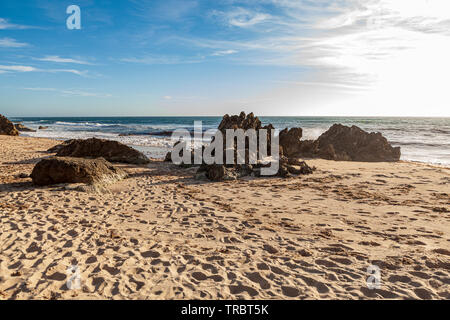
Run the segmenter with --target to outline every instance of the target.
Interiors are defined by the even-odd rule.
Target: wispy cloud
[[[97,93],[80,90],[74,89],[70,89],[64,90],[53,88],[28,87],[24,87],[26,88],[22,88],[23,90],[32,91],[55,92],[63,95],[70,96],[91,97],[107,98],[112,96],[111,94]]]
[[[34,72],[55,73],[69,73],[84,77],[88,76],[88,71],[82,71],[74,69],[42,69],[31,66],[15,65],[0,65],[0,72],[2,73],[19,72]]]
[[[13,29],[25,29],[34,28],[30,26],[16,24],[10,23],[7,19],[1,18],[0,19],[0,30]]]
[[[243,27],[241,28],[249,27],[265,22],[266,22],[272,18],[270,14],[248,9],[240,7],[238,7],[228,11],[219,11],[215,10],[212,12],[212,16],[215,16],[222,20],[224,23],[230,25],[228,26]]]
[[[239,52],[235,50],[231,50],[232,49],[228,50],[223,50],[217,51],[212,54],[212,56],[224,56],[238,53]]]
[[[28,46],[28,44],[26,43],[19,42],[14,39],[10,38],[0,38],[0,47],[13,48],[19,48]]]
[[[39,70],[35,68],[30,66],[12,65],[8,66],[4,65],[0,65],[0,70],[6,72],[10,72],[8,71],[15,72],[32,72],[37,71]]]
[[[279,65],[306,67],[318,74],[325,83],[351,78],[363,85],[369,85],[396,70],[404,72],[407,64],[422,63],[430,63],[433,69],[450,64],[444,54],[435,54],[434,60],[431,54],[433,50],[450,54],[450,2],[445,0],[410,0],[406,1],[392,0],[342,0],[338,1],[324,0],[313,1],[301,0],[232,0],[233,6],[221,11],[214,10],[212,14],[218,21],[240,29],[234,40],[188,37],[174,37],[174,41],[202,48],[215,49],[217,53],[226,52],[232,48],[239,51],[239,57],[235,57],[234,61],[246,64]],[[403,69],[399,70],[399,62]]]
[[[42,58],[34,58],[34,60],[42,61],[47,62],[59,63],[68,64],[76,64],[87,65],[91,65],[91,63],[80,59],[64,58],[54,55],[56,56],[46,56]]]
[[[167,55],[163,56],[149,55],[148,56],[124,58],[120,59],[121,62],[141,64],[156,65],[165,65],[186,64],[199,63],[203,61],[204,57],[203,56],[195,57],[170,56]]]

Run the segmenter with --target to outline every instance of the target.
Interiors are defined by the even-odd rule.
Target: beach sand
[[[35,163],[49,155],[44,151],[60,142],[44,139],[0,136],[0,299],[384,299],[450,299],[450,169],[411,162],[383,163],[338,162],[322,160],[307,160],[318,169],[313,175],[290,178],[248,178],[237,181],[213,183],[193,179],[195,169],[181,169],[169,163],[154,161],[146,166],[117,165],[130,173],[130,178],[111,186],[111,193],[89,193],[65,190],[60,186],[44,188],[33,186],[30,178],[20,178],[19,174],[30,174]],[[77,265],[81,278],[81,289],[71,290],[67,288],[67,269],[72,265]],[[380,288],[371,290],[367,285],[369,265],[379,266],[381,276]]]

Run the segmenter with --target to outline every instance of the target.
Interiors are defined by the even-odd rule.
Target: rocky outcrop
[[[260,138],[258,130],[264,129],[268,130],[268,134],[264,138],[267,144],[267,154],[270,155],[271,147],[271,141],[270,130],[273,130],[275,128],[270,124],[263,127],[259,118],[255,117],[253,113],[245,114],[245,112],[241,112],[240,115],[236,115],[230,116],[226,114],[217,128],[222,132],[224,139],[223,137],[224,151],[226,148],[227,143],[226,138],[226,130],[232,129],[233,130],[241,129],[245,132],[251,129],[256,130],[257,135],[258,147],[259,149],[259,144]],[[248,152],[246,152],[246,159],[248,156]],[[245,148],[248,149],[248,143]],[[235,159],[237,158],[235,154]]]
[[[67,144],[63,144],[57,152],[57,156],[92,158],[102,157],[111,162],[117,162],[133,164],[146,164],[150,162],[148,158],[142,153],[119,142],[115,141],[93,138],[89,139],[83,140],[76,139]]]
[[[41,130],[47,130],[48,128],[48,126],[39,126],[38,129]]]
[[[381,133],[369,133],[356,126],[349,127],[339,124],[335,124],[329,130],[324,133],[315,141],[303,141],[296,152],[294,152],[297,156],[319,158],[331,160],[346,161],[377,162],[391,162],[400,160],[401,151],[399,147],[392,147],[387,140]]]
[[[19,134],[18,130],[15,128],[14,124],[5,117],[2,115],[0,115],[0,135],[18,136]]]
[[[303,131],[301,128],[295,128],[287,129],[287,128],[279,132],[279,144],[283,151],[283,155],[284,155],[288,157],[293,155],[298,151],[301,146],[302,142],[301,140]]]
[[[27,127],[20,123],[16,123],[18,124],[14,124],[15,128],[20,132],[36,132],[36,130],[31,129]]]
[[[237,164],[236,159],[237,147],[234,143],[235,153],[235,163],[223,165],[216,164],[210,165],[203,164],[197,172],[197,178],[205,177],[212,181],[233,180],[246,176],[261,176],[261,168],[269,166],[271,164],[264,164],[260,162],[256,164],[249,164],[248,144],[246,145],[245,164]],[[257,134],[259,129],[267,129],[268,136],[261,137],[257,135],[259,148],[259,138],[267,139],[267,145],[268,147],[267,154],[270,155],[271,147],[271,141],[270,130],[274,129],[273,125],[262,126],[261,121],[251,113],[247,115],[243,112],[241,114],[232,116],[226,115],[223,118],[218,128],[222,132],[224,139],[224,143],[223,148],[225,158],[226,154],[226,130],[230,129],[234,130],[241,129],[245,131],[252,129],[256,130]],[[280,151],[280,163],[279,170],[275,175],[286,177],[291,175],[308,174],[312,173],[314,169],[309,167],[305,162],[301,162],[290,163],[288,158],[283,158]],[[283,138],[289,152],[291,151],[289,144],[295,139],[296,143],[291,145],[295,148],[297,141],[299,142],[302,135],[301,129],[293,129],[283,134]],[[224,163],[227,161],[224,157]]]
[[[113,166],[103,158],[93,159],[85,159],[65,157],[54,157],[41,160],[34,168],[31,175],[34,184],[40,186],[70,183],[97,184],[106,184],[113,183],[126,177],[126,173],[122,170]]]

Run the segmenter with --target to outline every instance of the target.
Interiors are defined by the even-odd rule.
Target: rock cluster
[[[269,166],[271,164],[264,164],[260,162],[256,164],[249,164],[248,144],[246,144],[245,164],[237,164],[236,159],[237,147],[234,143],[235,159],[235,164],[228,164],[224,165],[216,164],[210,165],[202,164],[197,172],[197,178],[204,176],[210,180],[214,181],[227,180],[234,180],[246,176],[261,176],[261,168]],[[259,148],[259,138],[267,139],[266,143],[268,148],[267,153],[270,157],[271,145],[271,130],[275,128],[270,124],[262,126],[261,121],[251,113],[247,115],[243,112],[239,115],[232,115],[234,116],[225,115],[219,125],[218,129],[222,132],[224,139],[223,149],[225,158],[227,142],[226,144],[226,130],[231,129],[236,130],[241,128],[244,132],[251,129],[256,130]],[[307,174],[311,174],[315,168],[311,168],[304,162],[294,159],[285,158],[280,147],[280,155],[279,169],[277,173],[278,176],[287,177],[291,175]],[[259,137],[259,129],[266,129],[268,134],[263,137]],[[300,138],[301,136],[301,128],[300,130]]]
[[[336,123],[316,140],[302,140],[303,129],[299,128],[283,129],[279,134],[279,141],[280,147],[278,176],[286,177],[293,175],[311,174],[315,169],[308,166],[301,158],[319,158],[342,161],[387,162],[400,160],[400,148],[391,146],[385,137],[378,133],[369,133],[355,126],[349,127]],[[226,180],[231,180],[250,175],[259,176],[262,167],[267,166],[261,163],[249,164],[248,142],[246,146],[245,164],[236,164],[237,147],[234,143],[235,160],[234,164],[221,165],[217,164],[209,165],[203,163],[197,173],[197,177],[205,177],[213,181]],[[226,129],[242,129],[244,132],[253,128],[258,133],[259,128],[269,130],[275,128],[270,124],[263,127],[260,120],[251,113],[247,115],[243,112],[239,115],[225,115],[218,127],[223,136],[224,163],[226,163],[225,158],[227,145],[226,140]],[[271,137],[269,135],[264,137],[267,141],[267,154],[270,155]],[[167,153],[165,161],[171,161],[171,153]],[[193,153],[190,158],[193,160]],[[257,136],[259,146],[259,136]]]
[[[0,115],[0,135],[18,136],[19,134],[18,130],[16,128],[12,122],[2,115]]]

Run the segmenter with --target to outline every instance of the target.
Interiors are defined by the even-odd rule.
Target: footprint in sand
[[[289,286],[281,286],[282,292],[285,296],[293,298],[299,296],[300,294],[300,290],[296,288]]]

